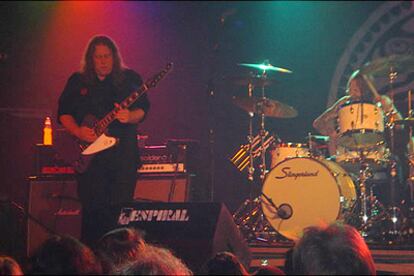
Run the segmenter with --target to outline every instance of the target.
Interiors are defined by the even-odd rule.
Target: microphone
[[[277,214],[279,217],[280,218],[284,220],[288,219],[293,216],[293,211],[292,206],[286,203],[282,203],[277,210]]]
[[[263,192],[262,195],[276,210],[276,215],[283,220],[289,219],[293,214],[293,210],[290,204],[284,203],[282,203],[278,208],[274,202],[273,202],[271,198],[267,197]]]

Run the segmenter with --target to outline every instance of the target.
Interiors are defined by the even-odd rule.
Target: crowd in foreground
[[[75,238],[68,236],[54,236],[45,241],[30,259],[26,265],[19,265],[11,256],[0,256],[0,275],[45,275],[167,275],[302,275],[375,275],[376,271],[372,257],[367,245],[356,229],[348,225],[333,224],[325,227],[310,227],[306,229],[302,238],[286,254],[284,267],[264,266],[252,272],[249,267],[245,267],[239,260],[237,256],[230,252],[218,252],[201,267],[197,269],[190,270],[189,266],[169,249],[151,244],[145,241],[140,231],[133,228],[119,228],[105,234],[99,241],[96,247],[90,248]]]

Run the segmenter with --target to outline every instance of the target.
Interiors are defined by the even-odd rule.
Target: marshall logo
[[[70,209],[66,210],[61,208],[56,212],[53,214],[56,216],[79,216],[80,214],[80,209]]]
[[[123,208],[118,219],[118,225],[127,225],[132,222],[143,221],[157,221],[155,222],[163,221],[161,222],[170,221],[178,221],[182,222],[190,220],[187,209],[174,209],[176,210],[168,209],[164,209],[158,210],[160,209],[148,210],[138,210],[131,208]]]
[[[318,170],[314,172],[302,171],[304,172],[293,172],[289,170],[292,168],[288,167],[283,167],[281,170],[284,175],[282,176],[275,176],[276,179],[283,179],[287,177],[292,177],[296,180],[299,177],[311,177],[318,176],[319,171]]]

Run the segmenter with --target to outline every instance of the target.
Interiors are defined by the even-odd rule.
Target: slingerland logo
[[[190,220],[187,209],[174,209],[176,210],[168,209],[156,209],[142,210],[130,208],[123,208],[118,219],[118,225],[127,225],[132,222],[139,222],[143,221],[150,222],[160,222],[171,221],[184,222]]]
[[[290,167],[283,167],[280,171],[284,174],[281,176],[275,176],[276,179],[283,179],[287,177],[290,177],[295,179],[295,180],[299,177],[313,177],[318,176],[319,171],[318,170],[314,172],[303,171],[297,172],[292,172]]]

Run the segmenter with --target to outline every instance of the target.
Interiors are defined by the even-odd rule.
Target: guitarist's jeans
[[[112,229],[116,228],[116,220],[113,216],[111,210],[114,205],[118,205],[132,200],[137,178],[137,168],[138,152],[122,150],[122,143],[96,155],[92,160],[86,172],[77,176],[79,197],[82,203],[82,242],[90,246],[94,246],[101,236]]]

